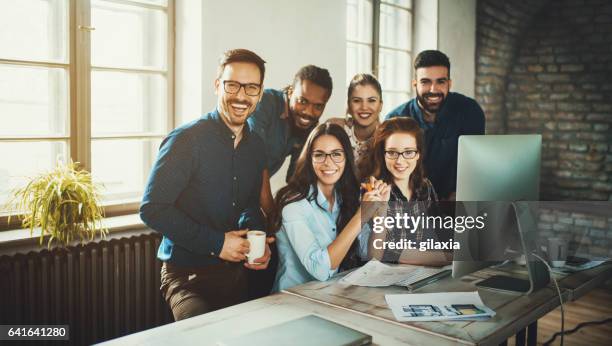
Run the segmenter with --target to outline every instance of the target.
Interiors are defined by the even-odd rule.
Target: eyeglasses
[[[396,160],[398,159],[400,155],[405,159],[411,159],[415,158],[418,152],[417,150],[408,150],[401,152],[396,151],[392,150],[386,150],[385,153],[385,157],[388,159],[392,160]]]
[[[313,152],[312,156],[312,160],[316,163],[324,163],[328,155],[334,163],[342,163],[345,159],[345,155],[344,151],[340,150],[337,150],[330,153],[326,153],[322,151],[317,151]]]
[[[261,91],[261,84],[253,83],[247,83],[243,84],[236,81],[226,80],[223,83],[225,92],[231,94],[235,94],[239,93],[240,89],[244,87],[245,94],[249,96],[258,96]]]

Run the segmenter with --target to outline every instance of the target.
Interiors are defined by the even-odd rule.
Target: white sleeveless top
[[[368,146],[373,139],[373,136],[364,141],[359,141],[354,133],[354,129],[353,122],[352,118],[348,118],[344,123],[343,127],[349,138],[353,151],[355,162],[357,163],[361,157],[367,153]]]

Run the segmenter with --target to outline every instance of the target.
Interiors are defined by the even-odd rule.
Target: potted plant
[[[103,212],[99,202],[99,185],[93,182],[90,173],[78,168],[78,164],[71,161],[67,165],[59,161],[52,171],[34,177],[25,187],[18,189],[14,192],[12,201],[21,214],[23,228],[29,228],[31,235],[36,227],[41,229],[40,240],[41,246],[45,236],[49,235],[47,246],[51,246],[52,242],[57,241],[61,246],[66,246],[76,239],[80,239],[81,243],[87,240],[93,240],[97,233],[105,237],[108,231],[102,224]]]

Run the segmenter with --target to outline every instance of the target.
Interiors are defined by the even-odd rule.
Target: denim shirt
[[[411,117],[417,121],[425,133],[425,156],[423,160],[426,174],[433,185],[440,198],[445,199],[452,193],[456,191],[458,139],[461,135],[482,135],[485,131],[485,119],[484,112],[475,100],[458,93],[449,92],[433,124],[425,121],[423,115],[416,98],[395,108],[386,116],[385,120],[395,117],[404,116]]]
[[[339,203],[342,203],[336,193],[335,200],[331,213],[329,209],[329,204],[322,192],[318,190],[317,198],[310,201],[308,197],[287,205],[283,208],[281,229],[276,233],[279,261],[273,291],[275,292],[314,280],[325,281],[335,274],[339,269],[331,269],[331,262],[327,248],[337,237],[336,223],[340,210]],[[309,198],[314,192],[315,187],[310,186]]]
[[[296,160],[298,155],[295,154],[303,145],[302,141],[291,134],[289,123],[285,93],[283,90],[265,89],[255,111],[247,120],[249,124],[265,143],[267,159],[267,166],[270,176],[274,175],[280,168],[283,164],[287,156],[291,155],[292,164]],[[290,169],[286,177],[290,177],[292,173]]]
[[[234,135],[215,110],[170,132],[161,145],[157,159],[153,166],[143,197],[140,209],[140,216],[147,226],[164,235],[158,250],[158,259],[182,266],[202,266],[220,263],[219,257],[224,241],[225,232],[244,228],[263,229],[263,223],[259,201],[263,172],[266,160],[264,146],[260,138],[252,133],[248,126],[244,126],[243,137],[234,149]]]

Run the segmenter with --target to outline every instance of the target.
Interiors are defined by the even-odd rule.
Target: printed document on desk
[[[477,291],[472,292],[457,292],[391,295],[385,295],[385,299],[388,305],[391,309],[397,321],[403,322],[418,321],[422,321],[483,320],[495,316],[495,312],[483,303]]]
[[[343,277],[340,282],[344,284],[348,284],[360,286],[375,287],[385,287],[390,286],[404,279],[409,276],[420,268],[419,266],[406,265],[396,266],[390,266],[382,263],[376,260],[371,260],[361,267]]]

